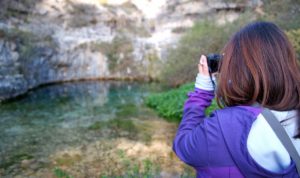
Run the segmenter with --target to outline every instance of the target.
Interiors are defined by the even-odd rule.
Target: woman
[[[210,104],[214,96],[213,86],[209,76],[206,57],[202,55],[198,66],[199,70],[195,85],[195,91],[188,94],[188,98],[184,106],[183,117],[174,140],[173,149],[179,158],[196,169],[198,177],[248,177],[252,178],[259,177],[299,177],[294,163],[288,153],[264,118],[261,114],[262,107],[269,108],[285,128],[298,153],[300,153],[300,119],[299,115],[300,107],[300,70],[295,57],[295,53],[285,34],[275,24],[267,22],[257,22],[248,25],[235,34],[223,49],[223,55],[219,70],[216,97],[219,104],[225,107],[213,112],[209,117],[205,117],[205,110]],[[253,105],[258,102],[261,107]]]

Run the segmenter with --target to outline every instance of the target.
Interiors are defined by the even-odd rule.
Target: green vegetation
[[[57,177],[55,178],[73,178],[75,177],[71,176],[65,171],[61,169],[56,167],[53,171],[55,176]]]
[[[300,13],[300,1],[296,0],[284,0],[286,1],[278,0],[262,0],[263,4],[262,9],[263,13],[261,17],[262,19],[274,22],[282,28],[286,30],[296,29],[300,28],[300,17],[299,19]]]
[[[119,131],[117,130],[122,130],[124,131],[136,133],[137,131],[137,129],[132,120],[126,119],[112,119],[114,120],[104,121],[98,121],[88,127],[89,130],[99,130],[107,128],[112,130]]]
[[[294,48],[296,52],[298,58],[300,61],[300,28],[295,30],[290,30],[286,32],[286,33]]]
[[[158,177],[160,172],[160,168],[158,164],[154,164],[156,163],[148,158],[146,158],[138,162],[134,161],[126,155],[125,151],[120,149],[121,150],[117,150],[117,154],[119,158],[120,162],[120,167],[122,167],[122,169],[119,174],[115,172],[111,174],[105,175],[107,174],[101,174],[100,176],[101,178],[118,177],[138,177],[151,178]]]
[[[25,153],[17,153],[11,157],[7,160],[1,163],[0,164],[0,170],[1,168],[5,169],[9,168],[9,167],[21,162],[23,160],[28,160],[33,159],[33,156],[29,154]]]
[[[300,14],[300,2],[293,0],[284,1],[276,0],[263,0],[263,6],[258,6],[254,9],[246,9],[246,11],[240,15],[240,17],[232,23],[228,22],[223,25],[219,25],[215,23],[216,19],[208,19],[198,22],[190,29],[185,31],[185,33],[179,42],[176,48],[169,49],[168,52],[167,60],[163,67],[164,71],[160,77],[163,82],[171,86],[177,86],[194,81],[197,70],[197,64],[201,54],[216,53],[220,53],[223,47],[231,35],[244,25],[256,20],[260,20],[271,21],[279,25],[285,31],[296,51],[298,59],[300,59],[300,18],[298,18]],[[148,97],[146,101],[148,106],[155,109],[162,116],[171,120],[179,120],[182,116],[182,110],[184,102],[186,98],[186,93],[194,88],[192,84],[187,84],[164,93],[153,94]],[[211,112],[211,110],[217,108],[215,100],[207,112]],[[232,1],[235,2],[242,2],[240,1]]]
[[[252,14],[246,13],[233,23],[227,23],[224,25],[218,25],[213,22],[216,20],[205,20],[197,23],[190,29],[186,31],[186,32],[179,42],[177,47],[168,51],[167,61],[164,66],[161,79],[166,83],[172,86],[178,86],[185,83],[193,81],[197,72],[197,64],[201,54],[216,53],[220,53],[222,48],[228,40],[232,33],[245,24],[252,18]]]
[[[265,20],[271,21],[275,23],[285,30],[288,37],[292,44],[295,49],[297,56],[297,57],[300,62],[300,20],[299,15],[300,17],[300,1],[294,0],[288,0],[284,1],[278,0],[263,0],[264,5],[263,7],[263,11],[264,13],[261,18]]]
[[[183,108],[184,102],[187,98],[187,93],[194,90],[194,86],[193,82],[188,84],[183,85],[177,89],[173,89],[169,91],[150,95],[146,100],[146,104],[150,107],[154,109],[163,117],[171,121],[180,121],[182,117]],[[212,104],[208,109],[207,107],[206,113],[207,115],[217,108],[217,104],[214,100]]]
[[[104,174],[102,173],[97,177],[104,178],[109,178],[113,177],[117,178],[126,177],[140,177],[151,178],[158,177],[161,170],[160,171],[160,166],[153,161],[148,158],[146,158],[140,161],[135,161],[130,158],[126,155],[125,151],[120,149],[119,151],[118,149],[116,154],[121,162],[118,165],[119,168],[120,166],[120,170],[117,170],[113,172]],[[56,177],[57,178],[73,178],[70,173],[58,167],[54,168],[53,172]]]
[[[16,28],[11,28],[13,29],[5,30],[0,30],[0,33],[2,37],[8,41],[19,41],[19,45],[17,50],[21,53],[20,54],[21,57],[26,59],[33,55],[33,47],[34,49],[33,42],[36,41],[36,40],[33,34],[32,33],[23,31]]]
[[[122,71],[130,62],[132,58],[133,46],[132,42],[130,38],[125,36],[126,35],[119,35],[115,37],[114,38],[111,43],[105,42],[95,42],[87,44],[85,43],[77,47],[82,48],[86,48],[91,47],[89,48],[93,51],[98,51],[102,53],[107,56],[108,60],[108,64],[109,70],[113,72],[118,71]]]
[[[65,154],[63,155],[59,158],[58,158],[55,160],[58,165],[61,166],[70,166],[78,162],[82,159],[81,155],[75,154],[77,155],[73,155]]]
[[[152,51],[146,54],[145,59],[147,62],[148,63],[146,71],[146,76],[148,76],[152,79],[157,79],[159,76],[162,70],[162,62],[159,58],[157,54],[157,51],[153,50]],[[141,71],[145,71],[145,69],[141,69]]]
[[[185,33],[179,42],[176,48],[169,49],[167,59],[165,64],[163,67],[164,71],[161,76],[160,79],[171,86],[176,86],[193,81],[196,73],[197,73],[197,64],[201,54],[215,53],[219,53],[232,34],[236,32],[241,27],[253,21],[260,20],[270,21],[279,25],[282,29],[286,30],[288,35],[296,50],[299,58],[300,50],[299,44],[300,34],[299,30],[300,28],[300,1],[292,0],[283,1],[277,0],[263,0],[261,5],[258,4],[254,9],[247,8],[245,12],[242,13],[238,19],[232,22],[228,22],[222,25],[219,25],[215,23],[217,21],[216,17],[198,22],[190,29],[185,31]],[[243,2],[239,0],[227,0],[227,2]]]
[[[17,28],[11,28],[9,29],[0,29],[0,38],[2,38],[8,41],[10,41],[14,42],[17,46],[16,45],[16,50],[19,52],[20,56],[23,60],[27,60],[31,58],[36,53],[35,48],[37,43],[38,43],[43,40],[43,45],[53,48],[55,48],[55,44],[51,36],[43,36],[43,37],[32,33],[28,31],[21,30]]]
[[[137,114],[137,109],[138,109],[136,105],[132,103],[129,103],[125,105],[120,105],[115,108],[117,109],[116,116],[122,118],[126,118],[131,117]]]
[[[124,136],[131,139],[138,140],[142,141],[143,143],[148,144],[152,141],[152,133],[147,130],[147,129],[152,126],[143,123],[137,124],[132,120],[127,118],[123,118],[121,119],[114,119],[107,121],[98,121],[92,124],[88,127],[88,130],[93,131],[101,132],[110,133],[110,137],[122,137]]]

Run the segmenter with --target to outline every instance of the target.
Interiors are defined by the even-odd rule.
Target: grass
[[[109,133],[111,138],[112,137],[124,137],[135,140],[138,140],[146,144],[149,144],[152,140],[152,134],[147,131],[147,127],[151,127],[151,125],[141,124],[136,123],[132,120],[131,119],[127,119],[121,118],[123,119],[114,119],[107,121],[97,121],[90,125],[87,129],[87,130],[96,132]]]
[[[180,121],[182,117],[183,107],[184,103],[187,98],[187,93],[194,90],[194,83],[188,83],[178,88],[170,90],[166,92],[160,93],[156,93],[149,95],[146,99],[146,105],[152,108],[157,111],[159,115],[165,118],[170,121],[176,121],[176,122]],[[213,111],[214,110],[218,108],[215,100],[213,100],[212,105],[208,108],[206,109],[206,113],[207,115]]]
[[[76,163],[77,162],[78,162],[82,159],[80,155],[73,155],[65,154],[63,155],[62,156],[62,157],[56,159],[55,161],[56,161],[58,165],[63,166],[70,166]]]
[[[94,123],[87,128],[90,130],[99,130],[107,128],[114,130],[120,131],[120,130],[129,132],[130,133],[136,133],[137,131],[137,129],[135,125],[132,120],[126,119],[111,119],[113,120],[105,121],[98,121]]]
[[[146,158],[140,161],[134,161],[129,157],[126,154],[124,150],[120,149],[118,150],[117,151],[117,155],[120,161],[121,161],[120,164],[124,171],[125,172],[121,171],[122,172],[120,175],[116,175],[116,173],[108,174],[100,174],[100,178],[118,177],[139,177],[150,178],[159,177],[161,170],[159,165],[154,163],[153,161],[148,158]]]
[[[120,118],[127,118],[131,116],[133,116],[137,114],[137,111],[138,109],[136,105],[132,103],[127,103],[129,104],[117,106],[116,116]]]
[[[56,177],[57,178],[73,178],[75,177],[71,176],[65,171],[57,167],[53,170],[53,172]]]
[[[120,161],[120,166],[123,168],[121,172],[117,173],[118,172],[113,172],[109,174],[105,174],[101,173],[98,177],[103,178],[110,178],[115,177],[113,178],[130,177],[138,177],[151,178],[158,177],[160,172],[160,167],[152,161],[150,159],[146,158],[138,162],[134,161],[126,155],[125,151],[121,149],[118,149],[116,153]],[[53,171],[54,174],[56,178],[75,178],[71,174],[64,170],[58,167],[55,167]]]

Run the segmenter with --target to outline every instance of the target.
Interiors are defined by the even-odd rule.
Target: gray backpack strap
[[[295,162],[298,173],[299,176],[300,174],[300,157],[297,151],[290,138],[286,132],[283,127],[280,123],[276,118],[276,117],[269,109],[265,108],[264,108],[262,112],[262,114],[273,130],[281,142],[288,152],[293,161]]]

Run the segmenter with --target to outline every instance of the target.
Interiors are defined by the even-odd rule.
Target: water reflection
[[[115,82],[80,82],[49,86],[30,92],[27,96],[17,100],[2,104],[0,108],[0,177],[60,177],[60,175],[69,174],[76,177],[127,176],[138,176],[143,175],[155,177],[172,177],[184,174],[185,167],[179,163],[171,150],[171,141],[176,129],[176,125],[165,121],[157,117],[155,113],[143,105],[143,99],[149,92],[159,90],[158,86],[154,84],[124,83]]]

